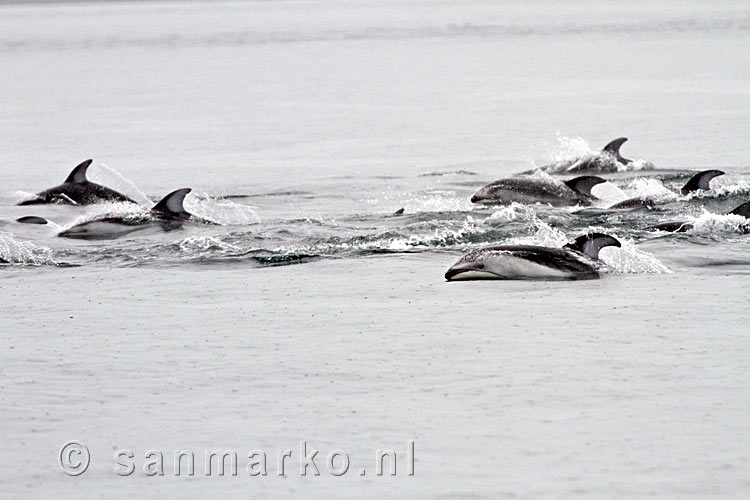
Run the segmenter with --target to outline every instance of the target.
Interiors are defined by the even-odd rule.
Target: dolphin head
[[[475,251],[465,255],[449,268],[445,275],[445,279],[449,281],[464,280],[491,279],[496,279],[500,276],[490,270],[491,268],[487,262],[487,253],[479,251]]]
[[[481,203],[487,200],[491,200],[493,197],[491,191],[491,185],[488,185],[481,188],[475,192],[472,196],[470,200],[473,203]]]

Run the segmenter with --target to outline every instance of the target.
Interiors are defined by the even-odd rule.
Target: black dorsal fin
[[[68,177],[65,181],[65,183],[83,183],[87,182],[86,174],[88,169],[94,160],[88,159],[77,166],[72,170]]]
[[[191,191],[191,188],[184,188],[172,192],[163,198],[152,210],[156,214],[173,218],[188,219],[192,215],[185,210],[183,204],[185,196]]]
[[[726,173],[720,170],[713,169],[711,170],[706,170],[698,173],[691,178],[683,187],[680,192],[684,195],[687,195],[688,193],[700,190],[710,190],[710,181],[714,178],[723,175]]]
[[[586,196],[593,196],[590,191],[594,186],[608,181],[600,177],[594,176],[581,176],[563,182],[571,189]]]
[[[750,201],[742,204],[731,211],[730,214],[744,216],[742,217],[750,218]]]
[[[629,140],[625,137],[620,137],[610,142],[604,147],[602,151],[610,154],[616,158],[619,162],[624,163],[631,163],[632,160],[622,157],[619,150],[623,143]]]
[[[598,259],[599,251],[603,248],[609,246],[621,247],[621,243],[614,237],[601,233],[590,233],[578,237],[572,242],[566,245],[565,248],[569,248],[580,252],[594,259]]]

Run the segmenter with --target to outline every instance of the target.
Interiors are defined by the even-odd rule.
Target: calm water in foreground
[[[750,9],[744,2],[575,2],[563,8],[555,2],[298,2],[0,5],[0,117],[0,257],[13,264],[0,266],[0,424],[5,442],[0,455],[0,496],[11,498],[255,497],[342,498],[740,498],[750,494],[750,330],[746,326],[750,241],[745,222],[722,214],[750,198],[750,52]],[[63,228],[108,213],[130,213],[127,206],[14,206],[26,196],[61,182],[77,162],[94,157],[93,178],[148,204],[176,188],[193,187],[187,208],[221,224],[137,233],[112,241],[74,241],[56,237]],[[629,137],[622,154],[670,171],[670,176],[633,171],[612,176],[594,210],[525,205],[474,207],[470,194],[492,180],[597,149],[621,134]],[[616,235],[624,245],[601,252],[608,267],[601,280],[568,282],[509,281],[446,283],[442,274],[462,253],[488,244],[522,241],[557,246],[594,227]],[[79,477],[65,475],[58,464],[60,447],[72,439],[89,446],[90,467]],[[205,478],[205,450],[233,450],[239,456],[238,476]],[[672,195],[694,170],[723,169],[711,192],[685,197]],[[669,202],[654,210],[605,211],[611,203],[635,195],[657,196]],[[677,236],[644,231],[646,225],[676,218],[692,220],[696,229]],[[397,477],[375,475],[375,453],[383,448],[398,451]],[[316,450],[320,476],[300,476],[300,440]],[[194,451],[195,477],[174,477],[174,450]],[[330,474],[325,459],[336,448],[349,454],[350,468],[341,478]],[[248,475],[248,453],[257,448],[267,454],[267,477]],[[164,476],[148,477],[142,469],[150,449],[164,454]],[[133,451],[134,473],[118,476],[114,455],[121,450]],[[12,221],[23,215],[42,215],[54,224],[28,227]],[[278,476],[277,450],[293,450],[283,478]],[[414,476],[408,475],[408,441],[414,441]]]

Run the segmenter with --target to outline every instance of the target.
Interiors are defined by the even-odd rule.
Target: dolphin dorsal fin
[[[726,173],[720,170],[712,169],[714,170],[706,170],[698,173],[691,178],[683,187],[680,192],[684,195],[687,195],[688,193],[700,190],[710,190],[710,181],[714,178],[723,175]]]
[[[602,151],[610,154],[616,158],[619,162],[624,163],[628,163],[632,162],[632,160],[622,157],[619,150],[622,144],[628,140],[626,137],[620,137],[608,143],[602,150]]]
[[[164,197],[152,210],[152,212],[171,217],[186,219],[191,217],[191,214],[185,210],[183,204],[185,196],[191,191],[191,188],[183,188],[173,192]]]
[[[742,216],[746,218],[750,218],[750,201],[746,202],[732,210],[730,214]]]
[[[608,181],[600,177],[594,176],[581,176],[563,182],[571,189],[586,196],[592,196],[591,190],[594,186]]]
[[[77,166],[72,170],[68,177],[65,181],[65,183],[83,183],[87,182],[86,174],[88,169],[94,160],[88,159]]]
[[[609,246],[621,247],[621,243],[614,237],[601,233],[590,233],[578,237],[572,242],[564,246],[565,248],[576,250],[594,259],[599,259],[599,251],[603,248]]]

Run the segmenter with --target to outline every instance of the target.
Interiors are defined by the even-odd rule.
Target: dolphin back
[[[750,202],[746,202],[731,211],[730,214],[742,216],[746,218],[750,218]]]

